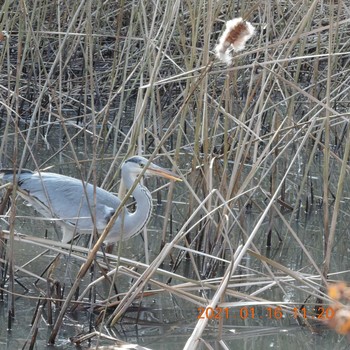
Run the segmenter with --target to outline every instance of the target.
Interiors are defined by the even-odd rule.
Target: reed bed
[[[82,241],[72,245],[60,243],[52,221],[39,218],[34,211],[26,212],[19,202],[17,206],[1,205],[0,262],[0,299],[6,303],[8,329],[16,319],[16,300],[21,297],[31,298],[36,306],[28,338],[20,347],[34,349],[42,318],[51,326],[46,341],[52,344],[57,342],[71,314],[89,313],[89,323],[71,339],[73,344],[94,348],[122,339],[117,330],[126,321],[129,310],[138,310],[131,323],[142,324],[143,307],[149,311],[150,299],[165,300],[164,308],[176,311],[178,301],[192,308],[192,319],[187,328],[183,349],[211,348],[213,340],[228,349],[227,336],[232,327],[223,316],[214,324],[212,310],[230,312],[255,307],[271,310],[277,323],[290,315],[313,332],[316,327],[312,319],[303,317],[302,310],[306,305],[311,316],[314,306],[326,307],[333,302],[326,292],[329,282],[348,278],[346,261],[349,209],[349,101],[350,5],[344,1],[178,1],[59,1],[35,0],[14,2],[5,0],[0,8],[0,97],[0,162],[2,167],[45,169],[83,179],[123,196],[123,191],[119,189],[120,163],[130,155],[143,154],[176,171],[184,181],[180,184],[147,181],[158,204],[152,223],[144,234],[144,247],[138,248],[132,257],[126,255],[128,243],[120,243],[111,255],[104,251],[103,239],[108,233],[108,226],[94,246],[86,247]],[[232,52],[232,62],[221,62],[215,55],[215,47],[227,21],[240,16],[254,26],[256,34],[245,43],[244,51]],[[41,274],[48,256],[60,255],[45,273]],[[34,253],[24,262],[18,252],[20,247]],[[308,237],[303,230],[312,220],[314,233]],[[283,255],[288,248],[298,253],[286,261]],[[16,201],[15,187],[7,196]]]

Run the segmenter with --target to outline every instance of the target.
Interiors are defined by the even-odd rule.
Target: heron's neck
[[[139,183],[138,183],[132,194],[136,202],[136,210],[133,212],[126,211],[126,215],[124,221],[125,228],[125,232],[128,232],[128,238],[136,234],[142,230],[147,224],[150,218],[152,211],[152,198],[151,194],[147,188]],[[136,179],[137,178],[130,176],[124,176],[123,180],[127,189],[131,189]]]

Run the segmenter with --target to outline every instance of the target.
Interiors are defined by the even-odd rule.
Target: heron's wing
[[[91,212],[94,212],[94,190],[93,185],[86,183],[86,193],[81,180],[54,173],[31,173],[27,172],[17,175],[17,180],[20,190],[25,192],[23,197],[45,216],[53,216],[73,225],[80,231],[91,231],[93,227],[91,216]],[[96,189],[96,225],[97,229],[103,229],[113,214],[120,203],[119,198],[108,192],[98,187]],[[3,181],[12,182],[13,175],[3,175]]]

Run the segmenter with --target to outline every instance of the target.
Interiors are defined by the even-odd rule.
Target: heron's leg
[[[111,254],[113,253],[113,249],[115,246],[115,244],[113,243],[105,246],[103,245],[101,246],[101,250],[103,254],[103,260],[105,263],[107,268],[103,268],[103,267],[99,265],[97,261],[98,266],[101,273],[105,278],[108,283],[112,284],[112,280],[107,275],[110,270],[111,272],[111,269],[108,258],[106,255],[107,254]],[[117,287],[115,283],[113,283],[113,287],[116,294],[118,294],[118,292]]]

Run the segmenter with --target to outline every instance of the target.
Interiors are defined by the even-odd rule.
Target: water
[[[338,335],[325,327],[315,328],[318,333],[313,333],[305,327],[300,327],[292,316],[284,313],[282,319],[276,319],[267,313],[267,307],[255,307],[254,319],[250,311],[249,316],[242,320],[241,309],[230,309],[228,315],[223,316],[224,325],[222,338],[228,348],[241,349],[318,349],[348,349],[348,341],[346,337]],[[112,335],[127,342],[140,344],[152,349],[181,349],[186,342],[197,322],[200,310],[192,304],[174,295],[161,293],[143,299],[141,311],[135,309],[128,312],[118,325],[110,330],[103,328],[103,333]],[[46,286],[40,283],[36,288],[33,284],[33,278],[21,276],[18,281],[30,290],[26,293],[21,286],[16,283],[16,290],[15,315],[11,331],[6,331],[7,319],[8,299],[6,295],[0,306],[0,350],[20,349],[31,334],[31,323],[39,290]],[[68,315],[57,340],[55,346],[48,346],[47,341],[52,326],[46,324],[47,310],[44,309],[39,326],[36,349],[77,349],[68,339],[88,331],[91,314],[87,309]],[[290,247],[290,243],[286,238],[282,246],[270,252],[274,259],[295,270],[305,265],[300,256],[300,251]],[[16,246],[16,263],[20,265],[39,253],[42,249],[18,242]],[[210,320],[203,338],[216,349],[221,349],[217,340],[217,333],[219,324],[218,320]],[[142,261],[144,257],[137,251],[142,241],[141,237],[136,237],[125,245],[125,255]],[[63,259],[60,273],[65,274],[68,281],[73,280],[80,263],[76,261],[67,261]],[[312,244],[314,240],[312,220],[319,220],[315,217],[308,220],[308,231],[305,235],[305,245],[316,254],[320,247]],[[48,254],[25,268],[38,274],[54,254]],[[335,254],[334,260],[344,268],[350,265],[347,255]],[[266,292],[266,297],[275,300],[283,299],[280,290],[273,289]],[[120,279],[118,287],[122,291],[126,291],[133,282],[130,278]],[[288,299],[295,300],[299,299],[294,288],[285,288],[289,292]],[[39,234],[44,229],[35,221],[35,225],[25,227],[30,232],[36,228]],[[251,268],[255,268],[254,258],[244,262]],[[151,250],[151,258],[159,248],[156,243]],[[159,233],[153,231],[150,242],[159,242],[153,237]],[[99,344],[111,344],[106,340],[102,340]],[[343,244],[338,244],[339,249],[343,249]],[[20,225],[21,233],[26,229]],[[98,313],[94,313],[93,320],[97,317]],[[50,226],[48,222],[42,226]],[[347,273],[343,279],[349,278]],[[55,234],[52,229],[49,234]],[[102,300],[102,291],[99,295]],[[69,272],[65,269],[69,266]],[[93,339],[92,345],[96,343]]]
[[[244,320],[241,316],[242,308],[229,308],[229,314],[222,319],[223,326],[219,327],[219,320],[210,320],[202,339],[216,349],[221,349],[218,339],[218,331],[222,332],[219,338],[231,349],[286,349],[290,350],[311,349],[347,349],[349,345],[347,337],[339,335],[323,326],[315,326],[312,331],[308,328],[299,326],[293,316],[285,313],[281,319],[269,317],[267,306],[254,308],[254,317],[251,312]],[[152,349],[181,349],[188,339],[197,323],[200,310],[192,303],[174,294],[156,292],[150,296],[143,298],[141,305],[134,304],[115,327],[100,329],[104,334],[113,336],[130,343],[136,343]],[[42,281],[34,285],[35,278],[22,272],[17,272],[15,287],[15,316],[12,321],[12,329],[7,331],[8,319],[9,297],[5,290],[4,298],[0,303],[0,350],[21,349],[31,335],[31,324],[38,296],[46,294],[46,283]],[[44,307],[40,321],[35,349],[77,349],[69,338],[91,332],[90,325],[94,323],[99,315],[99,311],[92,312],[88,307],[67,315],[55,345],[47,345],[52,326],[47,324],[48,310]],[[313,268],[293,236],[286,231],[280,219],[275,218],[275,228],[283,238],[281,245],[274,234],[273,238],[273,247],[269,251],[265,247],[266,241],[265,234],[261,234],[254,242],[263,254],[292,270],[313,273]],[[322,265],[323,233],[319,231],[323,212],[315,205],[310,211],[310,215],[302,214],[300,220],[292,223],[294,230],[318,265]],[[349,231],[347,210],[343,210],[339,217],[339,230],[332,259],[332,271],[345,271],[331,278],[350,280],[350,264],[348,242]],[[19,241],[15,245],[15,264],[34,274],[40,274],[56,254],[52,251],[46,253],[24,267],[27,262],[45,250],[35,245]],[[27,218],[37,216],[33,209],[19,203],[16,227],[18,232],[40,237],[47,235],[49,239],[57,240],[57,235],[51,222]],[[279,301],[307,300],[310,292],[297,289],[292,281],[285,281],[283,285],[284,293],[278,288],[268,289],[258,297]],[[149,227],[149,248],[150,262],[154,259],[161,249],[159,236],[162,230],[164,204],[156,209]],[[62,258],[53,276],[61,283],[65,282],[68,289],[74,280],[81,262],[73,258]],[[123,243],[122,256],[137,261],[145,262],[144,244],[143,239],[139,236]],[[263,282],[267,272],[261,269],[261,262],[251,256],[247,255],[242,262],[241,272],[248,268],[257,273],[257,278]],[[127,292],[135,280],[127,276],[118,276],[117,282],[119,294]],[[183,260],[176,273],[191,278],[195,276],[190,260]],[[183,222],[181,210],[184,204],[174,205],[174,235]],[[97,301],[101,302],[108,296],[109,284],[101,283],[96,288]],[[248,232],[254,227],[258,216],[254,212],[247,214]],[[237,292],[250,293],[257,287],[247,280],[246,287],[237,286]],[[87,275],[82,283],[82,289],[101,274],[96,270],[94,275]],[[74,169],[66,164],[60,168],[64,173],[74,175]],[[166,270],[172,270],[169,256],[162,268]],[[91,343],[85,342],[81,344],[84,349],[97,343],[94,337]],[[166,284],[168,278],[157,274],[156,279]],[[220,266],[216,275],[224,274],[226,266]],[[157,187],[157,183],[153,180],[148,183],[151,188]],[[99,344],[112,344],[109,340],[102,339]],[[162,199],[166,198],[166,188],[162,192]],[[261,227],[267,231],[268,221]],[[58,310],[54,310],[53,317],[57,317]],[[205,296],[210,299],[212,295],[208,292]],[[43,160],[48,155],[42,151]],[[177,256],[174,250],[173,260]],[[236,302],[240,298],[231,298]],[[158,289],[153,285],[151,290]],[[198,296],[204,297],[199,291]]]

